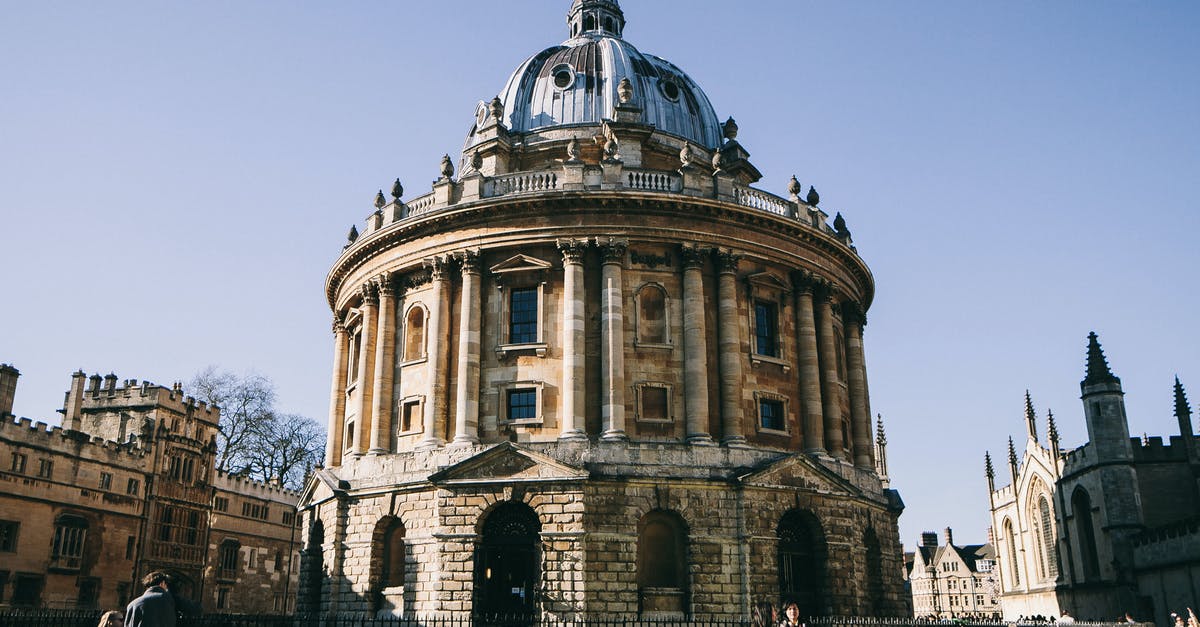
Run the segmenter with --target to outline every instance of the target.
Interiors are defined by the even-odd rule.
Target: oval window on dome
[[[663,95],[669,100],[673,102],[678,102],[680,95],[680,89],[678,85],[674,80],[669,79],[665,79],[659,82],[659,88]]]
[[[571,67],[567,65],[561,65],[553,68],[552,75],[554,84],[557,89],[564,90],[574,86],[575,80],[575,73]]]

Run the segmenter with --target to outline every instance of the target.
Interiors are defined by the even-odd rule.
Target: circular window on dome
[[[674,80],[668,79],[664,79],[659,82],[659,88],[663,95],[669,100],[673,102],[678,102],[680,95],[680,89],[678,84]]]
[[[555,67],[551,73],[555,87],[560,90],[564,90],[574,86],[576,78],[575,72],[571,66],[564,64]]]

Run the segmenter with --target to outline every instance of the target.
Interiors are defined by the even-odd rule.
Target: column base
[[[476,446],[479,444],[478,438],[473,438],[468,436],[458,437],[456,436],[454,440],[446,446],[449,448],[454,449],[468,448]]]
[[[610,430],[603,433],[601,437],[601,441],[612,442],[628,441],[628,436],[624,430]]]
[[[427,451],[439,448],[445,446],[445,441],[435,438],[433,439],[428,439],[420,441],[414,449],[418,451]]]
[[[558,439],[561,441],[586,441],[588,437],[585,432],[579,429],[574,429],[561,434]]]
[[[387,449],[379,448],[371,448],[368,452],[369,455],[381,455],[391,453]]]
[[[692,434],[686,437],[686,443],[695,446],[716,446],[715,442],[709,434]]]
[[[827,451],[823,448],[809,448],[802,451],[804,454],[821,457],[828,457]]]
[[[724,438],[721,443],[725,446],[732,448],[750,448],[745,437],[740,435],[738,436],[733,436]]]

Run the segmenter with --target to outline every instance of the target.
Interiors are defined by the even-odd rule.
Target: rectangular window
[[[226,609],[228,605],[229,588],[219,588],[217,596],[217,609]]]
[[[0,521],[0,552],[16,552],[17,540],[20,523],[15,521]]]
[[[291,525],[294,523],[295,513],[290,511],[282,513],[282,524],[287,525]]]
[[[109,473],[105,472],[101,472],[100,476],[99,485],[99,489],[104,490],[110,490],[112,482],[113,476]]]
[[[87,529],[83,522],[70,519],[56,523],[52,549],[52,567],[75,569],[80,567],[84,549]]]
[[[82,608],[95,608],[99,598],[100,579],[89,576],[88,578],[80,578],[78,582],[77,607]]]
[[[538,290],[534,287],[528,288],[515,288],[510,291],[510,325],[509,344],[519,344],[536,343],[538,339],[537,319],[538,299]]]
[[[755,304],[755,354],[772,357],[779,357],[777,328],[778,320],[777,304],[757,300]]]
[[[19,574],[14,577],[14,583],[12,597],[12,605],[16,607],[38,607],[41,603],[41,595],[44,583],[44,579],[42,575],[23,574]]]
[[[140,484],[139,480],[130,478],[128,481],[127,486],[127,494],[135,496],[138,495]]]
[[[127,539],[125,554],[125,560],[133,560],[136,548],[136,536],[128,536]]]
[[[16,453],[12,453],[11,471],[15,473],[24,473],[27,459],[24,454]]]
[[[404,401],[401,415],[400,432],[405,433],[413,431],[421,424],[420,401],[418,400]]]
[[[641,409],[639,418],[642,420],[653,421],[665,421],[669,419],[668,406],[668,389],[664,387],[645,386],[640,389],[640,393]]]
[[[52,477],[53,467],[53,461],[46,459],[39,459],[39,464],[38,477],[48,479]]]
[[[778,400],[760,399],[760,420],[761,428],[767,430],[782,431],[786,431],[783,402]]]
[[[536,405],[537,393],[535,389],[520,388],[518,389],[512,389],[507,391],[507,416],[508,421],[533,420],[537,417]]]
[[[225,497],[214,497],[214,510],[220,512],[227,512],[229,504],[229,499]]]

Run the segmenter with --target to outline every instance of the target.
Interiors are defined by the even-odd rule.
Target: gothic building
[[[1005,619],[1032,615],[1057,616],[1066,611],[1075,617],[1110,620],[1131,613],[1140,620],[1169,624],[1168,613],[1198,606],[1200,574],[1200,454],[1191,423],[1191,412],[1182,385],[1175,380],[1175,412],[1180,432],[1165,443],[1161,437],[1130,437],[1120,379],[1112,373],[1094,333],[1088,339],[1086,375],[1080,385],[1089,441],[1072,450],[1062,450],[1053,414],[1048,414],[1045,444],[1039,439],[1037,418],[1028,392],[1025,403],[1026,447],[1020,459],[1010,437],[1007,464],[1010,485],[998,488],[990,454],[985,458],[991,514],[1002,592],[1001,603]]]
[[[326,296],[333,312],[333,359],[327,461],[301,495],[304,540],[300,610],[345,615],[543,614],[565,619],[588,617],[747,617],[752,600],[795,599],[805,614],[906,614],[897,518],[904,505],[887,484],[883,437],[873,440],[862,333],[875,284],[840,215],[830,223],[813,188],[804,197],[794,176],[784,198],[752,187],[760,178],[731,118],[722,124],[703,90],[675,64],[640,51],[622,37],[627,18],[615,0],[576,0],[569,6],[567,41],[534,54],[517,68],[497,96],[478,103],[458,166],[446,155],[430,193],[406,198],[398,180],[388,200],[381,191],[362,231],[356,225],[326,280]]]
[[[141,593],[140,578],[152,570],[164,570],[176,577],[178,591],[214,612],[288,612],[298,579],[295,493],[214,471],[215,437],[220,411],[186,396],[178,385],[168,388],[143,382],[75,373],[65,397],[61,428],[11,415],[19,371],[0,364],[0,607],[117,609]]]

